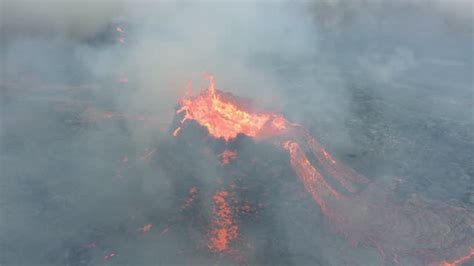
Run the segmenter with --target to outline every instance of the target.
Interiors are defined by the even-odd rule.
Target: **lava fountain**
[[[172,133],[173,137],[179,135],[184,124],[188,121],[194,121],[206,128],[210,136],[223,139],[227,142],[234,139],[240,134],[252,138],[256,141],[268,141],[287,151],[291,166],[304,188],[319,206],[321,211],[336,231],[355,246],[360,245],[370,246],[377,249],[384,261],[399,264],[399,256],[411,256],[419,258],[427,265],[460,265],[474,258],[474,215],[465,209],[453,207],[439,202],[431,202],[415,197],[400,204],[391,199],[392,190],[376,184],[335,159],[309,132],[300,125],[289,121],[281,114],[260,110],[251,103],[230,94],[217,90],[214,79],[211,75],[205,75],[209,82],[209,87],[197,96],[188,95],[179,101],[180,106],[176,113],[182,117],[177,128]],[[230,242],[239,236],[238,227],[234,224],[231,211],[227,202],[229,195],[227,191],[218,191],[214,197],[214,209],[215,219],[212,230],[209,234],[208,248],[214,252],[224,252],[229,249]],[[341,186],[336,188],[328,181],[331,178]]]

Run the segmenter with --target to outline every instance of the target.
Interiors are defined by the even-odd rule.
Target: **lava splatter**
[[[223,252],[229,250],[229,248],[231,241],[237,238],[239,229],[233,218],[233,212],[228,200],[230,196],[228,191],[218,191],[213,198],[214,202],[213,211],[214,218],[213,225],[214,228],[209,232],[209,236],[208,247],[211,251],[218,252]]]
[[[186,95],[180,102],[180,107],[175,114],[183,116],[177,128],[171,134],[177,137],[186,121],[193,120],[207,129],[210,136],[216,138],[222,138],[227,142],[231,141],[241,134],[252,138],[256,141],[268,141],[277,145],[288,152],[291,166],[306,190],[318,205],[333,227],[355,245],[359,243],[376,248],[385,262],[389,253],[394,263],[399,262],[399,254],[413,255],[428,263],[437,263],[439,257],[446,258],[455,250],[460,250],[467,247],[471,250],[470,254],[451,261],[444,261],[438,265],[458,265],[473,258],[472,251],[474,247],[469,229],[474,220],[473,215],[464,209],[455,208],[441,203],[429,204],[425,200],[409,201],[399,206],[393,202],[386,189],[371,182],[365,177],[340,162],[299,124],[291,123],[280,114],[258,110],[241,99],[217,90],[213,76],[207,75],[209,87],[197,96]],[[220,191],[215,194],[213,212],[216,219],[209,234],[209,250],[220,252],[228,250],[230,242],[238,236],[239,230],[233,219],[233,212],[228,202],[229,192]],[[332,178],[341,185],[341,189],[333,187],[326,179]],[[359,191],[360,185],[367,185],[363,191]],[[308,154],[312,154],[316,162],[312,162]],[[437,238],[449,238],[450,241],[441,241]],[[429,249],[429,253],[420,251]],[[441,233],[446,235],[434,237]],[[227,160],[221,162],[226,165]],[[427,221],[431,225],[424,225]]]

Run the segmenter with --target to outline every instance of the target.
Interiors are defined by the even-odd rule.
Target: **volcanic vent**
[[[230,258],[235,262],[245,262],[258,242],[256,228],[273,231],[264,227],[271,219],[267,210],[273,208],[268,199],[273,187],[283,186],[283,193],[291,207],[304,203],[294,199],[308,194],[329,223],[328,228],[349,241],[354,246],[369,246],[377,250],[385,263],[399,264],[402,258],[415,257],[429,265],[459,265],[470,260],[474,253],[473,235],[470,226],[474,221],[473,215],[464,209],[452,207],[438,202],[428,202],[418,197],[397,205],[391,198],[391,190],[372,182],[340,162],[300,125],[290,122],[280,114],[261,110],[251,102],[217,90],[213,77],[208,74],[209,87],[198,95],[193,96],[188,93],[180,102],[172,134],[175,138],[173,145],[190,151],[180,155],[185,157],[196,152],[206,158],[214,156],[221,169],[213,173],[214,179],[203,176],[194,176],[186,172],[188,167],[201,167],[195,156],[179,170],[183,177],[175,180],[176,186],[187,197],[179,216],[192,226],[199,227],[206,240],[196,239],[198,246],[212,254]],[[278,242],[272,252],[285,250],[282,240],[286,237],[280,233]],[[240,149],[245,143],[258,147],[252,150]],[[193,180],[185,193],[181,187],[186,181]],[[200,173],[206,176],[206,169],[200,169]],[[312,209],[312,213],[318,213],[318,209]],[[174,172],[180,167],[172,166]]]

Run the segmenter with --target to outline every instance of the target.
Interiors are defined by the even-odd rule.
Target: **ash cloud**
[[[374,180],[399,175],[406,180],[397,191],[401,199],[413,193],[472,209],[474,202],[472,157],[473,137],[472,102],[472,3],[468,1],[326,1],[308,2],[238,1],[226,4],[209,1],[190,2],[74,1],[4,1],[0,3],[1,177],[0,265],[36,263],[81,265],[107,263],[100,257],[117,249],[122,263],[149,264],[153,254],[158,253],[162,263],[172,262],[171,255],[187,240],[177,233],[145,239],[135,236],[136,250],[132,250],[123,236],[153,220],[153,230],[163,229],[167,216],[187,193],[187,177],[200,176],[204,192],[203,209],[209,209],[213,191],[220,186],[213,181],[221,174],[217,160],[197,160],[189,147],[169,144],[169,133],[178,99],[183,95],[186,81],[191,79],[195,93],[206,86],[202,72],[214,74],[219,88],[280,111],[294,121],[306,126],[337,158]],[[279,240],[263,237],[252,258],[255,263],[264,261],[257,253],[285,256],[285,264],[301,264],[309,261],[322,265],[336,265],[342,263],[324,243],[351,249],[323,229],[316,213],[312,222],[302,223],[308,219],[302,206],[285,209],[287,195],[280,191],[271,198],[278,203],[269,216],[274,222],[267,230],[288,242],[287,248],[271,242]],[[150,118],[144,124],[131,118],[113,122],[82,123],[85,108]],[[378,260],[376,253],[351,251],[345,255],[364,266],[368,259]],[[265,147],[252,148],[242,144],[241,151],[264,156]],[[125,44],[117,43],[116,26],[125,27]],[[154,147],[157,153],[148,164],[138,159]],[[100,248],[84,252],[83,244],[99,240]],[[190,142],[199,143],[199,134],[191,130]],[[167,160],[185,166],[183,170],[166,164]],[[129,179],[116,181],[117,171]],[[206,264],[210,258],[190,257]],[[125,156],[135,166],[123,166]],[[168,147],[179,148],[177,158]],[[124,76],[129,80],[125,85],[117,82]]]

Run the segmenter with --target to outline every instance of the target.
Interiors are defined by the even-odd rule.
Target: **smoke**
[[[16,35],[31,35],[39,37],[49,36],[54,37],[60,36],[71,41],[76,41],[84,38],[93,36],[105,27],[112,20],[124,12],[122,1],[77,1],[73,0],[59,1],[40,1],[22,0],[18,1],[4,0],[1,4],[2,21],[1,29],[3,34]]]
[[[153,220],[155,230],[160,230],[168,223],[160,214],[175,208],[187,192],[188,178],[199,175],[204,192],[203,209],[209,209],[213,192],[220,186],[213,181],[222,174],[216,160],[196,159],[197,147],[170,145],[169,133],[178,99],[184,95],[186,81],[191,81],[195,93],[208,86],[201,74],[208,72],[214,75],[219,89],[252,99],[265,107],[277,110],[306,127],[339,159],[374,180],[387,176],[401,175],[408,181],[398,191],[402,198],[412,192],[473,208],[472,119],[472,3],[468,1],[307,1],[237,1],[223,4],[217,1],[136,2],[132,1],[46,1],[4,0],[0,3],[1,177],[2,220],[0,224],[0,264],[42,263],[63,265],[65,261],[73,266],[78,260],[100,265],[102,255],[121,246],[120,258],[135,264],[148,264],[157,252],[162,263],[173,262],[171,255],[188,240],[176,233],[163,237],[156,235],[145,240],[137,238],[136,250],[131,250],[123,235]],[[266,233],[287,237],[286,263],[301,264],[308,261],[325,265],[343,263],[327,255],[335,252],[322,243],[345,246],[313,221],[305,224],[304,207],[285,209],[286,195],[280,191],[271,198],[280,204],[268,219],[275,219]],[[284,249],[267,238],[262,238],[253,260],[259,262],[259,250]],[[93,260],[81,247],[84,243],[102,240]],[[265,148],[242,144],[241,151],[266,157]],[[127,118],[112,122],[97,114],[106,112]],[[158,146],[151,164],[139,159]],[[166,147],[178,148],[183,158],[173,157]],[[363,265],[366,254],[348,253]],[[120,43],[116,27],[123,27],[124,44]],[[190,136],[189,143],[200,143],[199,136]],[[97,123],[83,123],[84,117],[93,120],[102,117]],[[196,261],[208,264],[206,257]],[[368,257],[375,259],[378,255],[370,253]],[[167,165],[168,160],[180,165]]]

